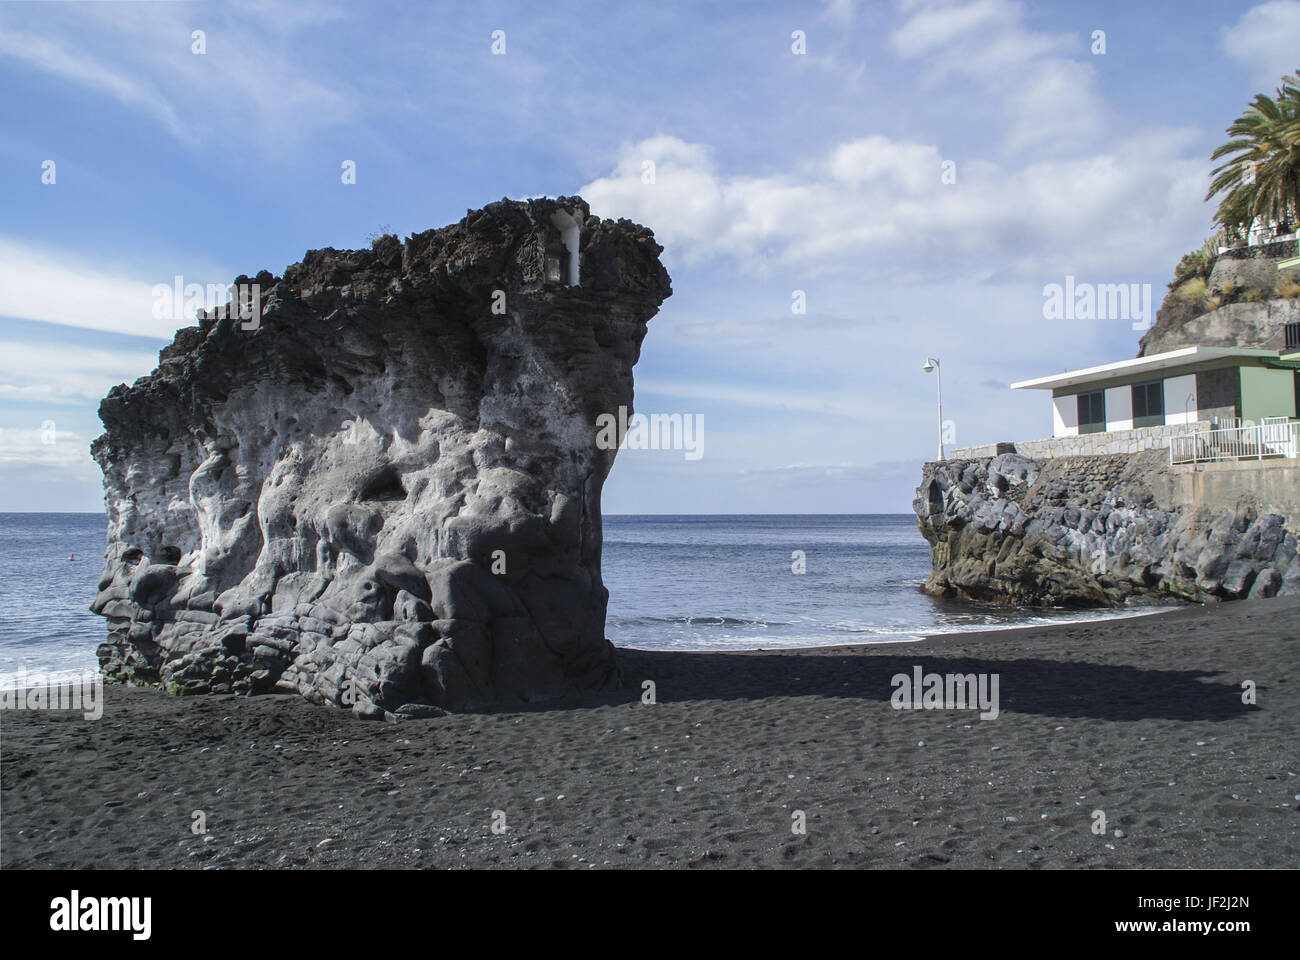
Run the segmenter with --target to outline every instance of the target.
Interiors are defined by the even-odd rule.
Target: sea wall
[[[922,588],[929,594],[982,602],[1037,605],[1100,606],[1176,600],[1209,601],[1300,593],[1300,564],[1297,560],[1297,522],[1300,518],[1300,477],[1290,460],[1172,467],[1164,450],[1126,454],[1037,460],[1014,454],[926,463],[913,505],[921,532],[932,548],[932,571]]]
[[[1174,467],[1169,473],[1171,487],[1170,496],[1173,502],[1213,511],[1230,509],[1240,502],[1247,502],[1260,512],[1275,513],[1295,521],[1300,521],[1300,460],[1280,459],[1265,461],[1219,462]]]
[[[201,314],[198,325],[180,330],[151,375],[113,389],[99,407],[106,431],[91,448],[103,471],[109,525],[106,562],[92,609],[107,619],[109,635],[97,652],[105,676],[183,693],[289,691],[375,717],[551,699],[606,688],[617,681],[614,651],[604,635],[607,594],[601,580],[601,490],[617,451],[598,441],[597,418],[633,406],[633,370],[649,320],[672,290],[652,233],[643,226],[594,218],[581,198],[494,203],[448,228],[377,240],[370,250],[315,250],[276,278],[267,272],[235,282],[260,287],[260,315]],[[579,262],[566,261],[560,230],[577,226]]]

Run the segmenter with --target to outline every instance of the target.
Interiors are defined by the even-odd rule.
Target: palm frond
[[[1300,71],[1283,76],[1274,96],[1257,94],[1241,115],[1225,130],[1231,138],[1211,153],[1211,161],[1226,160],[1214,169],[1206,200],[1223,194],[1215,219],[1232,234],[1260,219],[1282,223],[1292,223],[1300,212]]]

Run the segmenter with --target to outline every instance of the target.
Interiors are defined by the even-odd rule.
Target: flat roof
[[[1278,351],[1271,350],[1194,346],[1163,353],[1012,383],[1010,389],[1053,389],[1110,379],[1127,374],[1143,374],[1196,364],[1211,360],[1226,358],[1278,358]]]

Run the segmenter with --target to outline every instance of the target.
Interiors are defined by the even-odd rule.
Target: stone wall
[[[968,460],[1008,453],[1039,460],[1065,457],[1100,456],[1137,453],[1142,451],[1168,449],[1170,437],[1187,435],[1192,429],[1209,429],[1209,424],[1203,420],[1193,424],[1158,426],[1010,443],[1002,442],[953,449],[948,455],[950,460]]]
[[[1241,375],[1238,367],[1225,367],[1196,373],[1196,384],[1198,413],[1211,423],[1215,419],[1232,419],[1240,416],[1241,402]]]

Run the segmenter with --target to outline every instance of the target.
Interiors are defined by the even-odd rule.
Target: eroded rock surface
[[[109,527],[106,562],[93,610],[108,619],[109,637],[97,650],[103,671],[113,679],[161,684],[174,693],[289,691],[375,717],[548,700],[609,687],[617,681],[613,649],[603,635],[607,595],[601,580],[601,489],[617,451],[597,447],[596,418],[632,405],[633,370],[648,321],[671,291],[653,234],[637,224],[595,219],[581,198],[494,203],[448,228],[377,240],[370,251],[313,250],[279,277],[238,278],[261,285],[261,320],[202,315],[198,326],[180,330],[151,375],[113,389],[99,407],[106,431],[91,448],[103,470]],[[578,285],[571,285],[567,252],[577,226]]]
[[[1300,322],[1300,297],[1279,295],[1277,288],[1300,281],[1300,269],[1279,270],[1279,263],[1296,255],[1294,240],[1243,249],[1234,249],[1218,257],[1203,285],[1206,296],[1213,298],[1211,303],[1200,297],[1188,298],[1185,285],[1169,291],[1157,313],[1154,324],[1141,338],[1137,357],[1147,356],[1191,346],[1220,347],[1275,350],[1284,348],[1286,324]]]
[[[1111,606],[1133,601],[1206,601],[1300,593],[1300,571],[1296,537],[1285,516],[1259,507],[1246,495],[1230,509],[1191,508],[1175,494],[1166,451],[1033,461],[1012,453],[975,460],[951,460],[926,464],[914,504],[920,531],[932,547],[932,571],[922,589],[933,595],[992,603],[1077,606]]]

